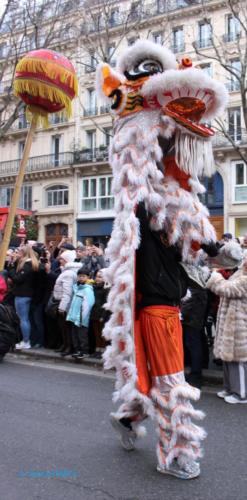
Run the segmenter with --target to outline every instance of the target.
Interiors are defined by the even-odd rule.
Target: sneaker
[[[222,398],[220,399],[224,399],[226,397],[231,395],[231,393],[225,390],[223,390],[217,393],[217,397]]]
[[[20,341],[22,342],[18,343],[15,345],[15,349],[17,349],[18,350],[23,348],[24,342],[25,341]]]
[[[114,413],[110,413],[110,420],[111,424],[114,429],[118,434],[121,443],[124,449],[128,451],[131,451],[135,449],[135,441],[137,437],[136,433],[132,430],[132,428],[125,425],[116,417]]]
[[[78,351],[72,354],[73,359],[74,358],[78,358],[76,357],[80,356],[80,352]]]
[[[224,398],[224,401],[231,404],[247,404],[247,399],[242,399],[237,396],[237,395],[231,394],[233,395],[229,395]]]
[[[76,355],[76,359],[82,359],[88,356],[84,353],[80,352],[79,352],[77,356]]]
[[[21,348],[24,349],[30,349],[31,347],[31,346],[30,342],[23,342],[23,344]]]
[[[200,474],[200,467],[199,463],[195,462],[191,462],[190,464],[186,464],[184,467],[180,467],[177,461],[173,461],[171,465],[168,467],[158,465],[157,467],[157,471],[163,474],[170,475],[171,475],[180,479],[193,479],[199,476]]]

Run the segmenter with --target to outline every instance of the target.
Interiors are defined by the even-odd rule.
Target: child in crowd
[[[72,323],[72,331],[71,331],[73,347],[75,352],[72,356],[76,359],[82,359],[88,352],[89,346],[88,333],[88,329],[90,314],[95,301],[92,280],[89,279],[90,274],[90,270],[84,266],[77,271],[77,282],[73,287],[73,294],[71,304],[66,319]]]
[[[94,346],[94,352],[93,357],[101,358],[101,357],[106,345],[106,341],[102,336],[102,331],[106,321],[109,319],[110,313],[103,306],[107,301],[107,297],[109,289],[104,288],[104,281],[101,270],[96,273],[94,288],[95,303],[92,309],[90,319],[91,327],[93,335]]]

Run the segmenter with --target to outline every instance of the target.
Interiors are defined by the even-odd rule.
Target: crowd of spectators
[[[107,291],[104,287],[101,269],[107,266],[107,262],[104,257],[104,250],[103,245],[94,245],[90,240],[85,246],[81,243],[75,248],[67,237],[63,237],[56,247],[52,241],[47,247],[43,244],[34,242],[28,243],[16,248],[9,249],[6,256],[4,275],[7,286],[4,302],[13,306],[19,318],[22,336],[22,340],[14,347],[20,349],[40,348],[44,347],[55,350],[63,356],[72,355],[79,358],[89,355],[100,357],[105,346],[105,342],[101,335],[104,323],[107,318],[107,313],[103,307],[106,300]]]

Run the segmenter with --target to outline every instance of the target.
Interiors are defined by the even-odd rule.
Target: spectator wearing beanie
[[[71,335],[70,331],[69,324],[66,320],[66,314],[69,308],[72,296],[74,283],[76,282],[77,272],[81,266],[81,263],[74,262],[77,253],[73,250],[67,250],[61,253],[59,258],[61,273],[56,280],[53,292],[53,295],[56,300],[59,300],[58,311],[58,320],[62,338],[62,344],[59,351],[63,357],[72,353],[72,344]]]
[[[82,359],[88,352],[89,347],[88,330],[90,314],[95,301],[92,280],[89,279],[90,274],[90,270],[84,266],[78,270],[77,277],[77,283],[73,287],[73,295],[70,307],[67,316],[67,321],[72,322],[72,338],[73,346],[75,351],[73,355],[74,359]]]

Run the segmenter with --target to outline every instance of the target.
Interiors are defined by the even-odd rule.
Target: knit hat
[[[60,256],[58,257],[64,259],[66,262],[67,263],[75,262],[74,261],[76,257],[76,253],[75,250],[67,250],[63,252],[62,252]]]
[[[78,270],[77,275],[85,275],[90,276],[90,270],[87,266],[83,266]]]

